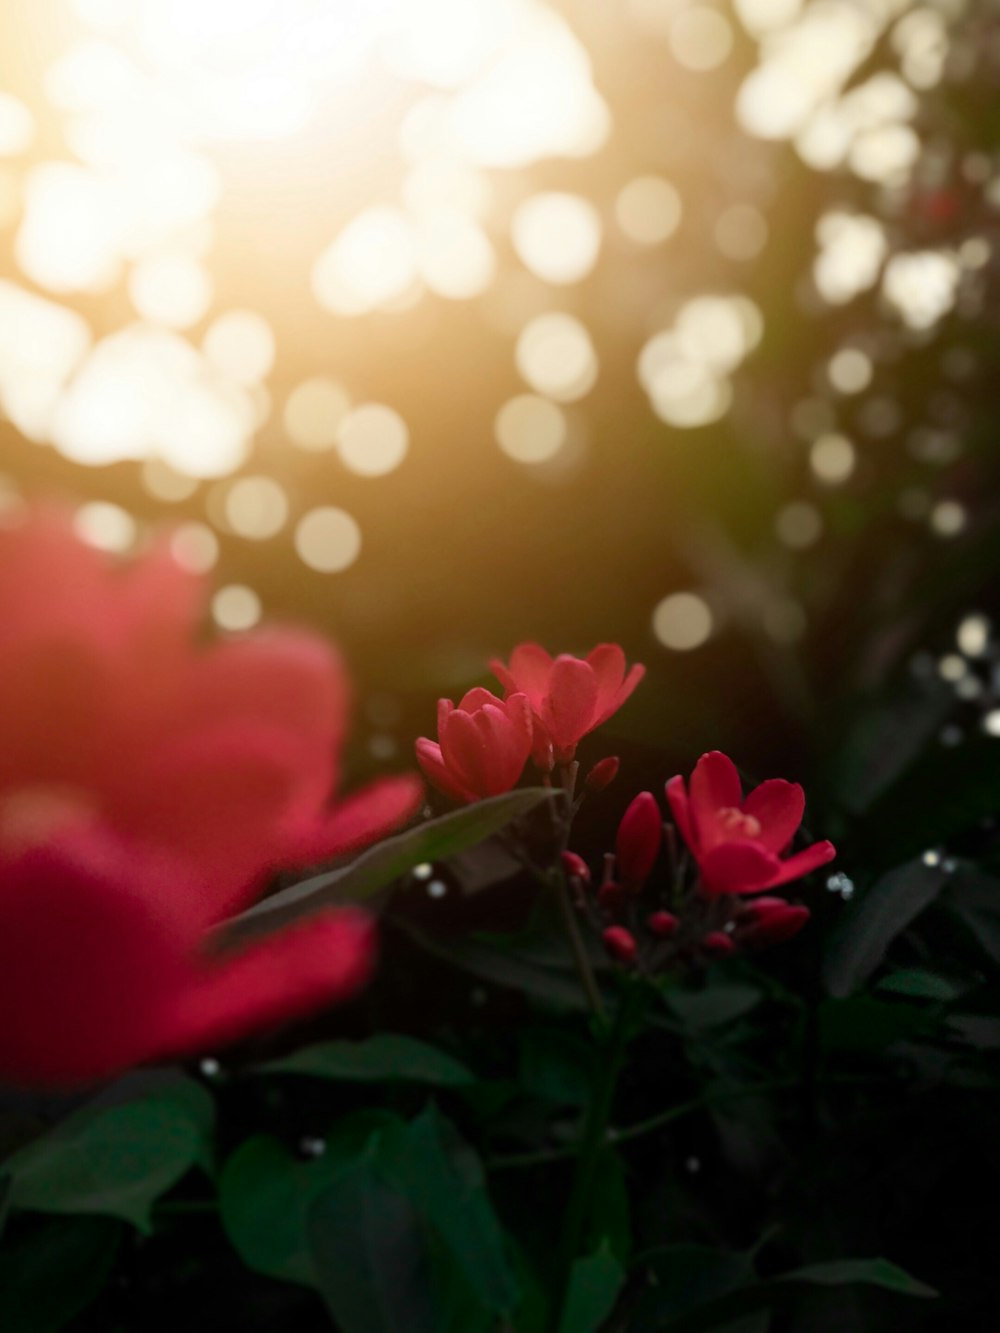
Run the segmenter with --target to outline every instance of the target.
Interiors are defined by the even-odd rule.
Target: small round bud
[[[591,882],[591,874],[586,862],[578,855],[570,851],[563,851],[561,855],[561,862],[564,873],[570,879],[575,879],[587,885]]]
[[[598,891],[597,900],[600,907],[609,911],[617,911],[624,907],[632,897],[629,891],[621,884],[613,880],[609,880],[602,884]]]
[[[623,927],[613,926],[604,930],[602,937],[605,947],[610,955],[617,961],[626,964],[630,964],[634,962],[637,955],[637,944],[630,932]]]
[[[701,941],[701,950],[711,958],[721,959],[729,956],[735,951],[735,945],[731,937],[722,931],[715,931],[707,934]]]
[[[647,926],[651,933],[662,939],[670,938],[677,932],[680,922],[674,914],[664,910],[660,910],[652,913],[647,919]]]

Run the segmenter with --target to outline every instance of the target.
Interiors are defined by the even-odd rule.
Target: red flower
[[[704,754],[697,764],[687,792],[683,778],[677,775],[668,782],[666,792],[678,828],[700,867],[702,891],[709,896],[756,893],[795,879],[830,861],[836,853],[831,842],[821,841],[782,861],[781,857],[800,826],[804,810],[804,795],[801,786],[779,779],[766,780],[743,800],[741,783],[734,763],[719,751]]]
[[[498,660],[491,661],[491,668],[509,697],[515,692],[524,694],[528,699],[536,724],[536,751],[540,753],[551,743],[557,762],[566,763],[572,759],[579,741],[614,714],[630,696],[646,671],[642,665],[634,665],[627,673],[624,651],[616,644],[598,644],[584,660],[565,654],[554,659],[538,644],[526,643],[514,648],[508,667]]]
[[[369,972],[372,952],[368,927],[352,911],[260,945],[232,964],[210,963],[197,953],[204,930],[254,899],[273,871],[353,851],[400,824],[420,802],[420,783],[411,777],[384,780],[333,807],[349,690],[340,660],[322,641],[301,633],[273,631],[200,648],[194,639],[204,590],[159,550],[120,568],[76,539],[61,513],[35,513],[21,526],[0,533],[0,942],[0,1070],[9,1077],[59,1082],[113,1072],[137,1060],[207,1041],[220,1041],[344,993]]]
[[[530,707],[524,695],[515,693],[502,701],[485,688],[477,687],[467,692],[456,707],[450,700],[442,699],[438,705],[438,743],[422,737],[416,743],[417,760],[429,780],[441,791],[457,800],[467,802],[503,793],[512,789],[521,776],[532,747],[532,723]]]

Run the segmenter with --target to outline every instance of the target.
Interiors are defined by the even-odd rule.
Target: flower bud
[[[585,780],[585,790],[592,794],[597,794],[606,789],[615,779],[619,771],[620,761],[617,756],[609,756],[597,762],[589,771]]]
[[[564,873],[570,879],[575,879],[589,886],[591,879],[590,871],[585,861],[578,855],[570,851],[564,851],[561,855],[561,862]]]
[[[618,828],[616,843],[617,866],[620,880],[631,889],[639,889],[652,869],[660,849],[663,833],[659,807],[653,794],[647,791],[637,795],[627,808]]]
[[[662,939],[670,938],[675,934],[680,924],[678,919],[674,914],[664,910],[653,912],[647,919],[647,926],[651,933]]]
[[[714,931],[705,935],[701,942],[702,951],[711,958],[720,959],[730,956],[735,950],[734,940],[727,934],[720,931]]]
[[[603,931],[602,937],[605,947],[610,955],[617,961],[626,964],[634,963],[637,953],[637,944],[631,933],[623,927],[617,926],[612,926]]]
[[[751,904],[751,911],[742,919],[738,929],[738,937],[741,944],[752,949],[763,948],[781,943],[791,938],[801,930],[811,914],[806,906],[789,904],[779,899],[767,899]]]

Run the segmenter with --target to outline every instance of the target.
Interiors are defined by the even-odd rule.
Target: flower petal
[[[417,761],[427,778],[437,789],[453,799],[462,802],[475,801],[475,794],[456,779],[444,762],[440,745],[426,738],[419,738],[416,743],[415,748]]]
[[[778,875],[767,887],[773,887],[801,877],[834,859],[837,851],[831,842],[824,840],[811,845],[781,863]]]
[[[598,645],[587,654],[586,661],[594,671],[598,686],[598,694],[601,706],[613,697],[621,687],[625,677],[626,662],[625,653],[619,645],[611,643],[603,643]]]
[[[742,894],[758,892],[779,882],[781,864],[778,857],[755,842],[733,840],[721,843],[708,852],[700,861],[702,891],[706,896],[713,897],[728,894]]]
[[[771,779],[762,783],[749,794],[742,806],[742,813],[756,819],[762,827],[758,839],[763,846],[776,853],[781,854],[790,843],[801,823],[805,805],[804,793],[801,785],[780,779]]]
[[[557,749],[569,752],[593,726],[598,693],[597,679],[593,670],[586,662],[568,655],[561,655],[554,663],[550,677],[548,694],[542,705],[541,718]]]
[[[530,642],[516,646],[511,655],[509,667],[494,659],[489,666],[508,692],[518,692],[526,694],[535,710],[539,709],[544,695],[548,688],[549,676],[553,665],[551,655],[538,644]]]
[[[729,835],[721,826],[716,817],[720,809],[740,807],[742,800],[742,790],[739,775],[733,762],[723,752],[713,751],[701,756],[690,779],[690,800],[692,815],[702,847],[706,852]]]
[[[314,824],[304,835],[299,859],[306,863],[354,852],[395,831],[417,812],[424,796],[424,785],[416,775],[403,775],[376,780],[359,791],[339,800],[332,813]]]
[[[667,782],[664,790],[679,832],[692,853],[697,857],[700,848],[695,827],[691,816],[690,803],[683,776],[676,775]]]
[[[91,835],[61,839],[55,845],[37,846],[4,865],[0,912],[0,1010],[6,1017],[0,1028],[0,1075],[28,1086],[66,1087],[113,1074],[149,1056],[162,1028],[162,999],[182,983],[187,971],[186,956],[198,927],[186,914],[198,890],[165,865],[129,854],[105,838]]]
[[[170,1055],[227,1044],[261,1028],[270,1027],[299,1018],[327,1004],[349,997],[369,981],[377,955],[373,919],[356,909],[341,909],[318,914],[304,923],[267,938],[233,957],[203,962],[174,1001],[161,1042],[160,1054]]]

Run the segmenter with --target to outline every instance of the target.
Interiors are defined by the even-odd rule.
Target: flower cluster
[[[679,846],[673,827],[665,828],[653,793],[641,792],[629,805],[618,828],[615,853],[606,857],[602,882],[592,895],[590,871],[581,857],[567,851],[561,860],[579,910],[589,916],[601,934],[607,951],[616,961],[654,971],[672,964],[725,957],[739,950],[756,950],[792,938],[810,917],[807,907],[764,894],[829,862],[835,854],[831,842],[818,842],[789,857],[782,858],[800,826],[805,806],[801,786],[777,778],[761,783],[744,799],[739,774],[729,757],[713,751],[699,759],[688,788],[680,775],[667,782],[666,794],[685,848]],[[648,883],[665,842],[671,853],[671,864],[662,882]],[[692,861],[697,873],[691,881],[685,872]]]
[[[159,548],[120,568],[76,538],[63,513],[42,511],[0,534],[0,967],[0,1011],[17,1017],[0,1025],[0,1076],[37,1085],[83,1082],[147,1060],[232,1040],[262,1025],[286,1020],[356,991],[372,970],[375,952],[371,921],[357,910],[326,911],[307,923],[234,954],[217,954],[206,947],[212,927],[259,896],[273,872],[349,853],[400,825],[419,806],[422,785],[412,777],[385,780],[333,805],[350,691],[341,660],[322,640],[291,630],[263,632],[200,648],[196,637],[205,589]]]
[[[516,647],[508,665],[493,660],[491,668],[506,692],[502,700],[484,688],[471,689],[457,705],[442,699],[438,707],[438,741],[421,738],[416,746],[417,761],[432,784],[453,799],[467,802],[511,790],[521,777],[530,756],[543,774],[572,763],[579,741],[613,715],[631,695],[645,672],[640,664],[627,669],[624,651],[616,644],[600,644],[583,659],[564,654],[553,659],[542,647],[529,643]]]

